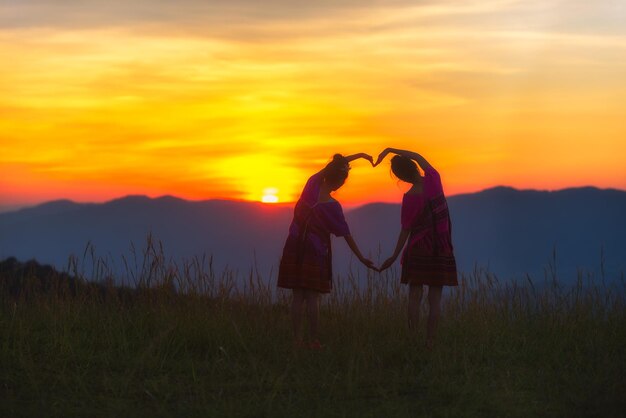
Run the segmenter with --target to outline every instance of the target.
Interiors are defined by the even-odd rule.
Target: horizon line
[[[170,198],[188,202],[197,202],[222,201],[248,203],[260,204],[266,206],[273,206],[277,207],[294,205],[297,201],[281,201],[273,203],[269,203],[258,200],[248,200],[244,199],[219,197],[203,199],[191,199],[170,194],[156,195],[140,194],[128,194],[100,201],[79,201],[68,198],[61,198],[32,203],[10,205],[0,205],[0,214],[9,213],[57,202],[66,202],[76,204],[105,204],[116,201],[135,197],[138,198],[145,198],[151,200]],[[559,192],[569,190],[592,189],[608,191],[615,191],[626,192],[626,189],[621,189],[613,187],[604,188],[592,185],[568,187],[557,189],[549,189],[517,188],[512,186],[502,185],[498,185],[481,189],[474,192],[467,192],[454,194],[446,196],[447,198],[477,194],[496,189],[507,189],[522,192]],[[361,203],[340,203],[346,208],[353,209],[372,204],[398,204],[401,202],[395,201],[388,201],[378,200]]]

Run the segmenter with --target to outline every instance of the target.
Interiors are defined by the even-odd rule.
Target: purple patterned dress
[[[289,233],[284,247],[279,269],[277,287],[292,289],[298,288],[315,290],[324,293],[329,293],[332,287],[332,254],[330,237],[331,233],[337,236],[346,236],[351,234],[345,219],[340,203],[333,199],[326,202],[318,202],[320,187],[324,175],[320,172],[311,177],[306,184],[294,210],[294,217],[289,229]]]
[[[451,234],[451,223],[446,199],[438,172],[434,168],[425,169],[423,192],[418,194],[405,194],[402,201],[401,218],[402,228],[410,231],[409,240],[401,259],[402,267],[401,282],[407,284],[441,286],[458,286],[456,263],[453,250]]]

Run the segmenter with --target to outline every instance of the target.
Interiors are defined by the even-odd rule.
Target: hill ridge
[[[169,195],[152,197],[136,196],[99,203],[79,203],[61,200],[20,211],[0,214],[0,258],[36,259],[63,269],[71,254],[82,256],[88,242],[93,245],[98,255],[110,257],[120,264],[120,257],[145,242],[148,232],[163,243],[167,256],[174,260],[188,259],[201,254],[212,255],[218,270],[226,265],[246,271],[256,262],[266,276],[274,276],[293,213],[293,205],[270,205],[259,202],[220,200],[189,201]],[[460,271],[471,272],[475,264],[488,267],[500,277],[542,276],[556,245],[560,273],[575,280],[579,269],[599,272],[601,262],[605,262],[604,271],[615,274],[626,270],[626,191],[583,187],[541,192],[537,191],[528,192],[507,188],[493,188],[473,194],[452,195],[448,199],[453,225],[453,240]],[[389,255],[395,246],[400,226],[400,203],[374,202],[344,211],[355,241],[363,252],[377,260]],[[336,273],[347,273],[352,258],[345,243],[335,239],[334,250],[334,264]],[[353,265],[353,270],[363,277],[367,274],[358,266]]]

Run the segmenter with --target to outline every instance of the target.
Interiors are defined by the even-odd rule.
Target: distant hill
[[[227,266],[240,271],[249,271],[254,261],[255,250],[263,267],[275,264],[280,256],[279,252],[291,218],[292,208],[255,203],[221,200],[193,202],[168,196],[152,199],[142,196],[130,196],[100,204],[78,204],[65,201],[51,202],[38,206],[0,215],[0,257],[14,256],[19,259],[34,259],[62,268],[67,265],[68,255],[73,254],[82,257],[89,242],[98,256],[111,258],[116,263],[120,262],[119,255],[130,256],[131,242],[138,251],[144,247],[148,233],[163,244],[166,255],[176,260],[188,259],[205,254],[213,256],[216,270],[221,270]]]
[[[130,196],[101,204],[79,204],[65,200],[53,202],[0,215],[0,259],[13,256],[21,260],[35,259],[65,269],[70,253],[82,257],[88,242],[92,244],[96,255],[107,258],[121,271],[121,254],[130,257],[131,242],[138,251],[143,247],[149,232],[163,244],[165,255],[176,261],[206,254],[213,256],[214,267],[218,272],[227,267],[246,274],[255,263],[263,277],[274,277],[292,214],[293,207],[225,200],[187,201],[169,196],[152,199],[142,196]],[[578,268],[599,273],[603,256],[605,276],[616,277],[626,269],[626,191],[579,188],[553,192],[524,190],[498,187],[477,193],[453,196],[448,198],[452,219],[455,250],[460,270],[468,273],[476,266],[487,268],[502,279],[518,278],[528,274],[537,279],[542,279],[556,247],[556,270],[559,278],[568,281],[575,279]],[[376,260],[387,256],[393,249],[399,229],[400,205],[373,203],[346,212],[346,217],[359,246]],[[335,272],[347,272],[350,256],[346,244],[335,238]],[[352,269],[357,267],[353,259]]]
[[[621,272],[626,272],[626,192],[611,189],[605,190],[589,187],[553,191],[518,190],[506,187],[497,187],[477,193],[451,196],[448,200],[453,226],[453,240],[458,264],[461,271],[470,272],[476,267],[487,269],[502,279],[522,278],[529,274],[532,278],[543,280],[546,269],[551,265],[555,266],[557,276],[563,280],[575,280],[578,270],[600,274],[602,256],[605,276],[618,277]],[[383,259],[393,250],[399,230],[400,205],[372,204],[351,211],[347,217],[358,243],[365,240],[376,255],[378,241],[371,241],[372,237],[381,237],[380,242],[383,249]],[[338,256],[346,255],[339,249]]]
[[[602,190],[590,187],[549,192],[543,191],[519,191],[511,188],[499,187],[474,194],[460,195],[450,198],[451,213],[454,218],[454,237],[459,249],[458,257],[461,265],[468,266],[476,260],[503,276],[513,275],[519,276],[527,272],[540,277],[555,249],[557,274],[562,279],[573,278],[579,268],[600,273],[602,256],[605,272],[615,276],[626,271],[626,192],[615,190]]]

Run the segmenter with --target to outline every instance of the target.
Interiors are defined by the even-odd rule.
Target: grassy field
[[[463,277],[461,287],[444,292],[444,308],[437,345],[432,353],[424,349],[424,334],[411,338],[406,330],[406,290],[398,285],[395,271],[366,278],[367,285],[357,289],[354,277],[339,278],[332,294],[323,299],[321,310],[321,338],[326,347],[322,352],[292,349],[287,294],[272,295],[273,287],[252,273],[244,285],[229,273],[217,274],[194,265],[173,267],[155,263],[139,268],[133,276],[141,290],[122,292],[111,286],[92,287],[80,281],[72,293],[61,285],[52,291],[38,290],[26,273],[19,295],[9,292],[5,279],[0,298],[0,416],[98,416],[376,417],[399,416],[421,417],[617,417],[626,416],[626,320],[623,282],[614,288],[580,279],[576,287],[565,289],[552,280],[538,286],[530,282],[514,285],[501,283],[481,270]]]

